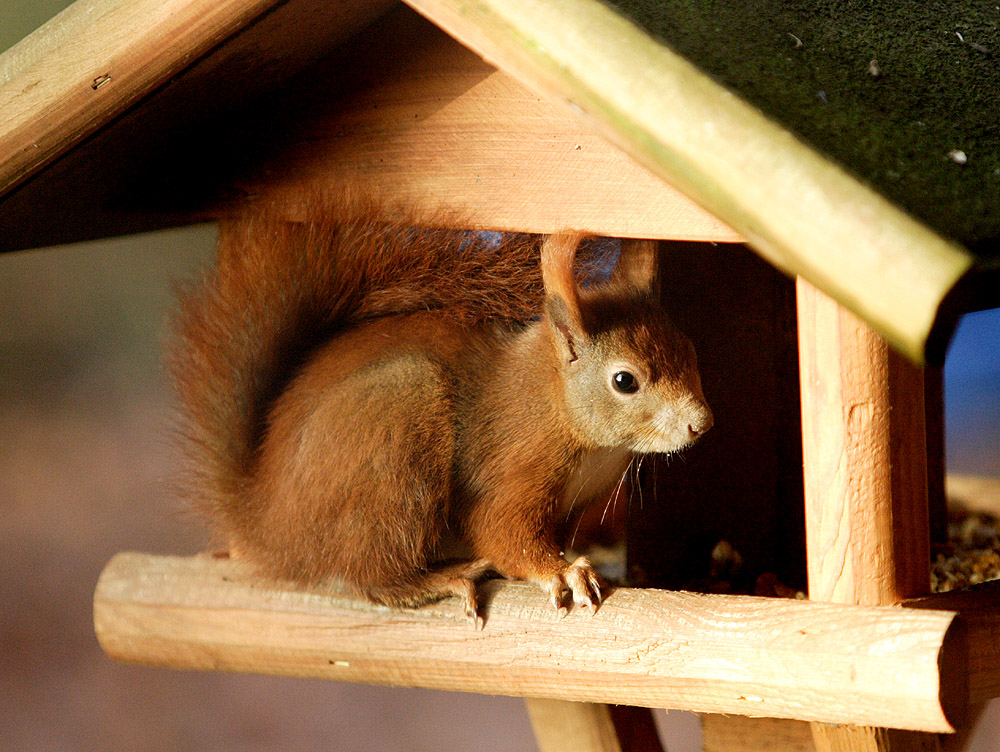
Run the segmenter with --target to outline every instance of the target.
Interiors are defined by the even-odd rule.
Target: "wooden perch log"
[[[964,707],[964,692],[958,690],[966,667],[964,645],[953,612],[834,605],[801,601],[621,588],[611,593],[596,615],[574,610],[560,621],[539,589],[528,583],[494,581],[483,585],[485,630],[473,630],[455,602],[448,600],[420,609],[396,610],[374,606],[332,587],[294,590],[253,577],[236,562],[205,557],[183,558],[124,553],[115,557],[102,573],[95,596],[95,627],[102,647],[114,659],[177,668],[238,671],[532,697],[540,697],[942,731],[950,731]]]
[[[965,589],[926,596],[905,601],[903,605],[909,608],[925,608],[958,612],[964,625],[969,652],[966,677],[970,705],[976,705],[1000,696],[1000,581],[992,581]]]

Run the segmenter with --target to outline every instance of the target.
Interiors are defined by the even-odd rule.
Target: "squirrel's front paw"
[[[578,606],[585,607],[594,614],[601,602],[600,582],[599,577],[586,557],[581,556],[559,573],[545,579],[540,583],[550,595],[552,603],[561,618],[569,612],[564,602],[567,594],[571,593],[573,602]]]

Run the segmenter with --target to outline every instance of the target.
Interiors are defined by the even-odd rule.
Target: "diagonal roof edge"
[[[972,253],[936,233],[851,176],[609,8],[594,0],[405,0],[408,4],[459,40],[539,94],[564,107],[660,177],[669,182],[741,233],[762,256],[788,273],[802,276],[862,317],[909,357],[922,362],[931,346],[940,347],[942,327],[951,330],[941,306],[974,265]]]
[[[0,195],[7,192],[100,128],[209,51],[277,4],[282,0],[79,0],[0,57]]]

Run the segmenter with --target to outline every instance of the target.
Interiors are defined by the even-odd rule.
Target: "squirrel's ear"
[[[615,285],[631,287],[640,291],[654,293],[658,291],[658,241],[647,240],[623,239],[619,262],[611,277],[611,282]]]
[[[583,236],[580,232],[561,232],[549,236],[543,244],[541,252],[541,267],[546,296],[545,303],[545,310],[549,321],[556,333],[560,335],[570,361],[576,359],[575,342],[584,335],[578,292],[573,270],[574,261],[577,248]]]

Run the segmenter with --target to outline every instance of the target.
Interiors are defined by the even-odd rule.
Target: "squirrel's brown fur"
[[[678,450],[711,426],[690,343],[670,325],[650,289],[655,273],[655,245],[631,243],[612,281],[582,292],[573,278],[573,259],[581,236],[568,232],[546,240],[539,274],[540,238],[507,233],[495,248],[471,233],[413,228],[406,216],[387,223],[384,211],[356,201],[307,206],[307,222],[288,221],[278,212],[259,208],[222,224],[216,265],[198,289],[184,297],[171,366],[185,419],[184,438],[193,470],[195,502],[233,549],[271,575],[309,583],[337,575],[376,602],[409,606],[454,593],[464,598],[468,614],[478,621],[473,581],[487,569],[541,583],[559,609],[567,589],[577,603],[596,608],[600,596],[596,577],[585,560],[567,564],[554,537],[560,508],[608,492],[635,452]],[[611,384],[622,370],[637,380],[634,393]],[[457,551],[465,558],[449,565],[441,560]]]

